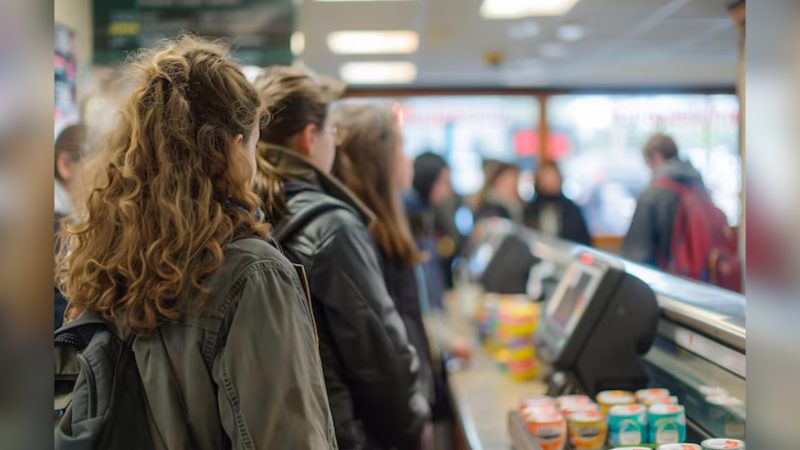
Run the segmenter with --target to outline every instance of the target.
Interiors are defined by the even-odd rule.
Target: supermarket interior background
[[[743,32],[726,1],[642,0],[580,1],[563,15],[535,14],[536,2],[519,2],[519,6],[493,11],[491,3],[451,1],[234,1],[226,2],[136,1],[82,1],[56,4],[56,131],[82,114],[87,122],[105,120],[115,72],[128,53],[184,30],[230,39],[246,73],[256,75],[261,67],[273,64],[303,64],[317,73],[338,77],[349,83],[348,95],[397,102],[402,108],[405,149],[411,158],[429,150],[443,156],[452,168],[452,186],[459,195],[475,194],[483,184],[482,160],[495,159],[514,163],[521,169],[519,191],[523,200],[531,200],[534,191],[532,173],[540,160],[558,161],[564,176],[564,193],[581,207],[594,240],[607,248],[617,248],[630,223],[638,194],[646,187],[650,177],[639,149],[653,132],[667,132],[677,140],[681,155],[699,169],[716,205],[725,213],[731,226],[737,227],[742,219],[741,97],[737,93]]]
[[[797,448],[788,433],[797,415],[785,405],[759,436],[752,433],[746,419],[751,409],[746,346],[751,317],[746,314],[744,261],[753,241],[745,239],[745,190],[746,134],[746,0],[58,0],[54,2],[55,84],[54,139],[78,121],[88,126],[87,155],[99,150],[130,90],[125,80],[125,63],[133,53],[185,32],[227,41],[250,82],[271,65],[295,65],[315,74],[345,81],[347,88],[340,103],[390,105],[402,128],[403,149],[408,159],[434,152],[448,165],[454,202],[436,213],[444,219],[436,247],[448,278],[443,304],[426,312],[425,328],[431,341],[449,339],[442,347],[448,421],[426,449],[523,450],[603,449],[633,445],[669,450],[668,443],[695,443],[695,449],[742,448],[754,439],[769,435],[774,449]],[[679,158],[693,165],[734,237],[735,284],[691,279],[627,258],[622,250],[641,196],[652,186],[653,175],[642,149],[655,133],[669,134],[677,145]],[[577,205],[591,237],[585,245],[549,236],[523,220],[483,219],[470,207],[484,192],[492,162],[516,167],[515,196],[523,206],[537,199],[537,170],[553,161],[561,171],[563,195]],[[775,389],[761,397],[796,405],[800,396]],[[781,247],[763,229],[757,244],[771,249]],[[636,439],[619,423],[633,417]],[[56,415],[65,413],[57,398]]]

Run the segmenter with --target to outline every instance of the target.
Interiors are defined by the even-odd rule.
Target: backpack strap
[[[651,184],[652,186],[669,190],[681,195],[685,194],[692,191],[692,188],[676,181],[668,177],[663,176],[659,176],[654,178]]]
[[[76,347],[81,350],[86,347],[91,340],[95,333],[101,330],[108,330],[115,334],[117,333],[108,323],[98,315],[89,311],[82,311],[77,318],[63,325],[62,327],[55,331],[54,342],[68,344]]]

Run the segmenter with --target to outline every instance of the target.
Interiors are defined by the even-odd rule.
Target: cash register
[[[641,357],[647,352],[655,339],[659,310],[654,293],[646,283],[625,271],[622,262],[608,256],[582,250],[570,262],[559,283],[547,302],[536,338],[537,350],[542,359],[553,368],[548,380],[548,395],[583,393],[592,396],[603,390],[613,389],[634,390],[648,386],[648,380]]]

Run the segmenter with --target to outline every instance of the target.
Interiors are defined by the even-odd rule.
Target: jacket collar
[[[296,180],[316,191],[322,192],[343,202],[355,209],[362,219],[368,226],[374,222],[375,215],[353,192],[337,179],[327,174],[314,164],[296,152],[288,148],[272,144],[259,143],[265,149],[261,153],[269,163],[287,173],[289,180]]]

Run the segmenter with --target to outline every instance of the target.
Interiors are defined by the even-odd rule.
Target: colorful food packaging
[[[647,442],[647,409],[642,405],[617,405],[610,408],[608,414],[609,430],[608,435],[611,446],[632,445],[639,445]]]
[[[649,438],[648,442],[659,444],[679,443],[684,441],[686,437],[686,420],[684,407],[680,405],[657,404],[650,407],[648,410],[647,418],[649,426]]]
[[[565,450],[567,439],[567,427],[565,419],[561,414],[534,413],[530,414],[524,414],[523,417],[528,427],[529,432],[537,441],[542,450]]]
[[[745,450],[745,444],[743,441],[734,439],[710,439],[702,442],[701,445],[702,450],[718,450],[722,449],[729,450]]]
[[[650,388],[648,389],[642,389],[635,392],[636,398],[639,403],[645,403],[645,400],[656,398],[669,397],[671,392],[667,389],[661,388]]]
[[[598,392],[596,399],[601,408],[601,412],[605,415],[612,406],[621,405],[628,405],[636,403],[634,394],[628,391],[616,390],[609,390],[605,391]]]
[[[583,413],[585,412],[579,412],[571,415],[568,419],[568,427],[571,445],[573,449],[588,450],[602,450],[606,441],[607,431],[607,424],[604,418],[597,412]]]
[[[679,404],[680,402],[676,396],[668,396],[666,397],[655,397],[645,398],[642,404],[649,407],[655,404]]]
[[[594,413],[597,415],[602,417],[599,406],[592,402],[593,403],[581,404],[576,403],[572,404],[566,404],[560,409],[563,415],[569,419],[572,414],[579,413]]]
[[[589,404],[593,403],[592,399],[585,395],[563,395],[556,398],[556,402],[562,409],[565,405],[578,404]]]
[[[700,445],[688,443],[674,443],[672,444],[668,444],[660,445],[656,450],[702,450]]]

